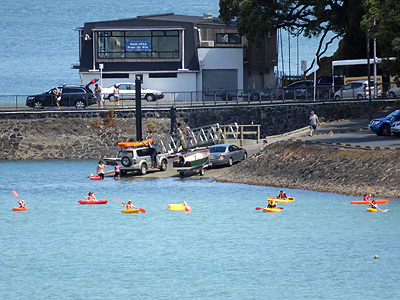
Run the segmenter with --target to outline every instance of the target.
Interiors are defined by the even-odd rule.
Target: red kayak
[[[389,203],[390,201],[391,200],[382,199],[379,199],[375,200],[375,203],[378,204]],[[366,201],[352,201],[351,204],[370,204],[370,202]]]
[[[78,203],[81,204],[107,204],[108,200],[101,200],[93,201],[83,200],[79,200]]]
[[[26,207],[13,207],[13,211],[25,211],[29,209]]]
[[[99,180],[102,178],[99,176],[90,176],[90,180]]]

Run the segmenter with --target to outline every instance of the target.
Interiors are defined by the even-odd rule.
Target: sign
[[[307,61],[305,60],[301,60],[301,71],[304,72],[307,70]]]
[[[151,39],[149,38],[136,38],[134,39],[126,39],[126,52],[150,52],[151,50]]]

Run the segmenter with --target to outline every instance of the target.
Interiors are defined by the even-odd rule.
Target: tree
[[[364,0],[366,13],[363,18],[361,25],[362,29],[366,31],[371,39],[376,38],[377,42],[377,46],[379,49],[382,57],[395,57],[396,61],[388,61],[384,62],[384,67],[389,70],[389,74],[397,74],[397,81],[400,76],[400,1],[396,0]]]
[[[342,54],[348,58],[358,58],[366,56],[366,36],[365,32],[361,31],[360,23],[365,12],[362,5],[364,0],[220,0],[220,15],[224,22],[228,24],[236,21],[239,34],[245,36],[251,41],[259,45],[267,34],[277,29],[284,29],[294,36],[303,35],[310,38],[315,37],[320,37],[319,46],[316,53],[317,62],[326,51],[334,39],[341,38],[348,42],[343,44]],[[329,32],[333,33],[333,38],[326,39]],[[314,61],[309,69],[313,67]]]

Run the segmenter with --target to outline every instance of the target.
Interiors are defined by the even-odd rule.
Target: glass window
[[[218,33],[216,36],[216,42],[222,44],[240,44],[241,42],[241,38],[238,33]]]
[[[134,30],[132,31],[102,31],[98,32],[98,58],[179,58],[179,30]]]

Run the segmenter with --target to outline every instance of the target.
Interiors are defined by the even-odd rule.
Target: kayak
[[[365,210],[367,210],[367,212],[377,212],[378,210],[374,208],[369,207]]]
[[[119,148],[138,147],[141,146],[147,146],[152,143],[152,140],[154,139],[149,139],[144,141],[138,142],[119,142],[118,145]]]
[[[108,200],[101,200],[93,201],[83,200],[79,200],[78,203],[81,204],[107,204]]]
[[[282,210],[279,208],[271,208],[265,207],[264,209],[263,207],[263,212],[279,212]]]
[[[382,199],[379,199],[375,200],[376,205],[377,204],[381,204],[388,203],[390,202],[390,200]],[[371,204],[367,201],[361,200],[363,201],[352,201],[351,204]]]
[[[168,210],[174,210],[178,211],[179,210],[184,210],[189,211],[192,209],[188,206],[183,205],[185,204],[168,204]]]
[[[296,200],[292,197],[288,197],[284,199],[280,198],[269,197],[268,200],[270,203],[273,199],[276,202],[282,203],[293,202]]]
[[[99,180],[102,178],[99,176],[90,176],[90,180]]]
[[[29,209],[26,207],[13,207],[13,211],[25,211]]]
[[[121,212],[124,213],[139,213],[139,209],[138,208],[136,209],[122,209]]]

